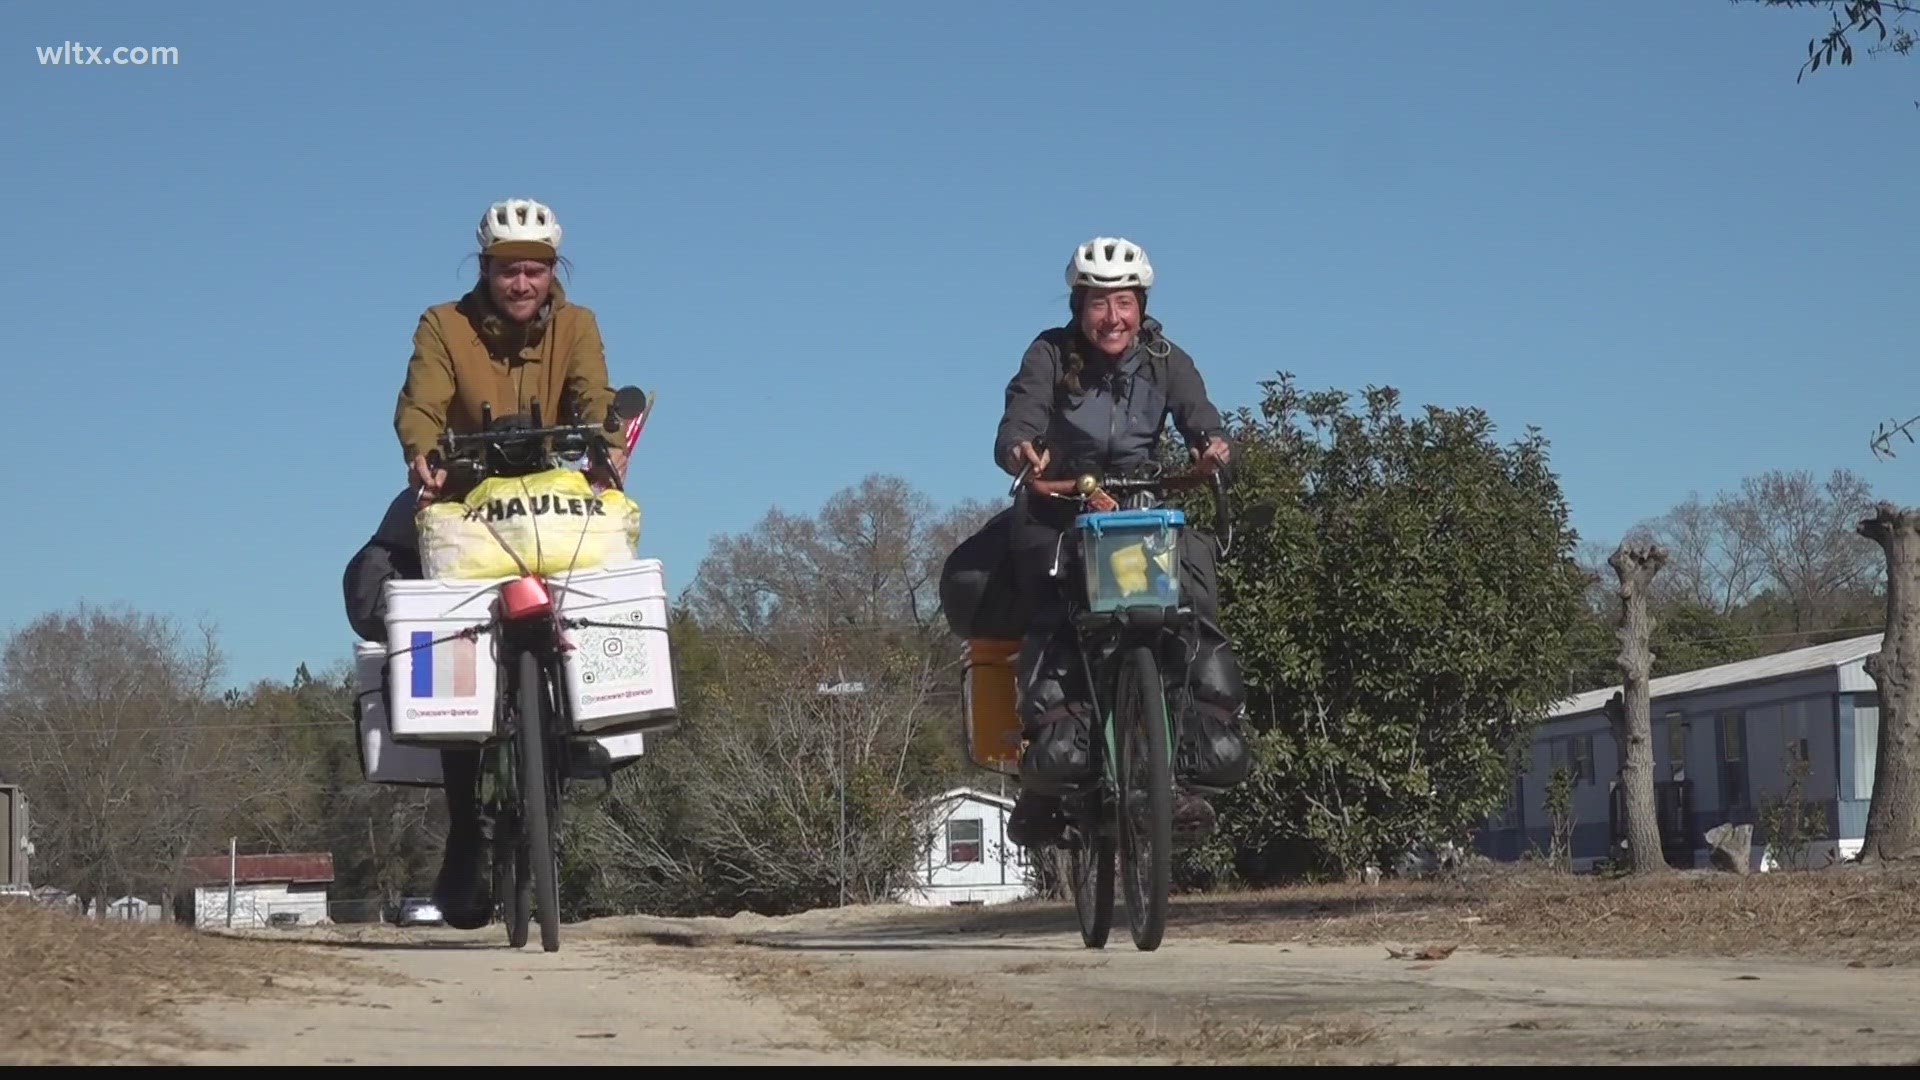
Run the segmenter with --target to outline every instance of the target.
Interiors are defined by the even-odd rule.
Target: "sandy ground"
[[[506,949],[503,932],[359,928],[305,932],[318,948],[395,978],[326,985],[327,996],[190,1006],[183,1017],[210,1047],[166,1056],[194,1064],[717,1063],[908,1063],[927,1060],[1344,1063],[1920,1063],[1920,969],[1794,959],[1600,959],[1482,954],[1469,944],[1439,959],[1418,959],[1419,941],[1332,945],[1237,941],[1172,930],[1158,953],[1133,951],[1121,911],[1106,951],[1082,949],[1069,907],[1026,905],[1017,916],[972,929],[947,913],[908,909],[816,912],[788,919],[612,919],[566,928],[560,953]]]
[[[688,972],[655,964],[613,940],[589,940],[577,926],[559,954],[507,949],[502,935],[431,930],[362,933],[335,946],[354,961],[401,977],[401,985],[364,985],[345,1000],[205,1004],[186,1009],[183,1019],[218,1047],[168,1057],[184,1064],[461,1064],[824,1063],[851,1060],[853,1055],[823,1051],[813,1026],[781,1009],[757,1008],[723,976]],[[860,1055],[861,1060],[899,1060],[885,1055]]]

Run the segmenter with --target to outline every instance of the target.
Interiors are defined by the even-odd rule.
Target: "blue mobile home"
[[[1759,816],[1764,799],[1786,793],[1790,766],[1798,759],[1809,763],[1801,794],[1813,810],[1812,866],[1854,855],[1861,845],[1873,781],[1878,735],[1878,694],[1863,662],[1880,649],[1880,633],[1652,679],[1649,689],[1659,824],[1667,861],[1682,868],[1707,865],[1706,832],[1721,823],[1753,824],[1752,866],[1760,869],[1766,840]],[[1573,696],[1555,708],[1538,728],[1509,806],[1477,835],[1476,846],[1490,857],[1515,861],[1532,850],[1549,851],[1550,827],[1545,802],[1553,766],[1565,763],[1573,774],[1571,860],[1579,870],[1608,855],[1614,838],[1625,838],[1623,802],[1616,788],[1620,757],[1603,707],[1618,685]]]

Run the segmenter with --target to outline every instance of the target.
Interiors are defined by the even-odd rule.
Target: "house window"
[[[1874,778],[1877,761],[1878,741],[1880,718],[1878,692],[1866,692],[1853,694],[1853,760],[1854,798],[1864,801],[1871,800],[1874,788]]]
[[[1801,702],[1783,709],[1783,718],[1786,722],[1787,755],[1790,762],[1805,764],[1810,762],[1810,745],[1808,712],[1813,706],[1813,702]]]
[[[1720,740],[1720,781],[1722,806],[1727,809],[1746,808],[1750,806],[1748,787],[1748,762],[1746,747],[1745,713],[1740,710],[1724,710],[1718,716]]]
[[[1689,725],[1684,719],[1684,714],[1677,712],[1669,712],[1666,718],[1667,761],[1670,775],[1676,776],[1684,772],[1686,763],[1686,750],[1689,732]]]
[[[1574,784],[1595,783],[1594,737],[1590,734],[1567,736],[1554,742],[1551,763],[1556,766],[1562,765],[1566,766]]]
[[[982,850],[983,823],[980,818],[948,820],[947,829],[948,863],[953,864],[975,863],[983,861]]]

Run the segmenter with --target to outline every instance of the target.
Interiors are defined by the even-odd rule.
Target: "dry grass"
[[[1182,901],[1173,920],[1178,933],[1240,940],[1420,946],[1453,944],[1496,953],[1595,957],[1762,956],[1836,959],[1877,966],[1920,962],[1920,870],[1839,866],[1820,871],[1771,873],[1744,877],[1709,871],[1679,872],[1647,878],[1605,878],[1517,868],[1448,880],[1306,887]]]
[[[1359,1019],[1339,1018],[1284,1024],[1251,1018],[1222,1016],[1197,1008],[1142,1017],[1083,999],[1053,1002],[1006,996],[972,979],[935,974],[863,970],[822,958],[802,958],[750,947],[723,936],[678,939],[668,962],[696,970],[727,975],[750,994],[768,996],[812,1019],[841,1044],[865,1043],[908,1054],[936,1053],[945,1060],[1148,1059],[1173,1063],[1302,1064],[1341,1061],[1340,1052],[1368,1046],[1377,1035],[1373,1026]],[[1022,975],[1059,970],[1057,966],[1028,962],[1002,970],[1000,975]]]
[[[1497,954],[1633,958],[1708,957],[1769,957],[1850,961],[1864,967],[1920,963],[1920,867],[1878,868],[1843,865],[1812,871],[1776,872],[1742,877],[1714,871],[1683,871],[1647,878],[1576,875],[1525,864],[1498,864],[1440,879],[1313,885],[1175,898],[1169,918],[1168,940],[1201,937],[1237,942],[1362,945],[1412,949],[1448,945]],[[1021,935],[1072,935],[1075,919],[1071,903],[1026,901],[965,910],[915,909],[887,914],[883,924],[893,933]],[[778,944],[782,932],[752,935],[751,944]]]
[[[90,920],[20,901],[0,901],[0,968],[9,983],[0,998],[0,1065],[160,1062],[169,1050],[204,1048],[208,1045],[179,1021],[175,1006],[210,999],[251,999],[312,992],[313,981],[354,971],[345,960],[315,954],[284,943],[219,937],[173,925]]]

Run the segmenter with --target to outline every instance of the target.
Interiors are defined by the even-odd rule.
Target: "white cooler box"
[[[443,785],[439,747],[397,743],[389,725],[382,692],[387,653],[385,647],[377,643],[356,643],[357,707],[358,742],[364,779],[376,783],[439,788]],[[642,757],[645,737],[640,731],[596,737],[596,741],[606,748],[615,766]]]
[[[667,625],[668,613],[663,568],[659,560],[647,559],[558,575],[548,580],[563,619],[586,619],[622,627],[591,626],[566,631],[575,648],[565,654],[566,687],[576,730],[594,733],[630,731],[666,732],[678,726],[678,709]]]
[[[393,736],[403,740],[453,743],[485,740],[495,734],[500,675],[493,633],[481,633],[472,639],[452,636],[492,619],[491,606],[504,579],[396,579],[384,583],[387,607],[387,679],[392,710],[389,722]]]
[[[443,784],[439,749],[395,743],[389,724],[383,695],[387,650],[377,642],[360,642],[355,645],[357,682],[356,713],[360,757],[364,779],[377,783],[437,787]]]

